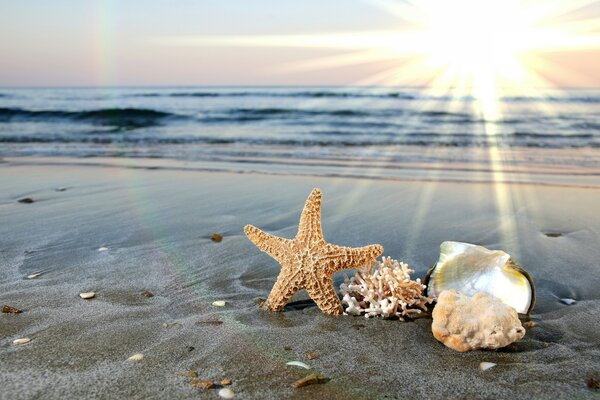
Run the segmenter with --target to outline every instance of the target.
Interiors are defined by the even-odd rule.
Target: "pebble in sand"
[[[85,299],[91,299],[95,297],[95,293],[93,292],[84,292],[79,294],[80,298]]]
[[[26,344],[32,341],[31,340],[30,338],[20,338],[13,341],[13,344],[17,345],[21,345]]]

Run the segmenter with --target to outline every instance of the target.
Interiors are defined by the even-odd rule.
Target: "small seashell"
[[[565,304],[567,305],[571,305],[576,303],[576,300],[575,300],[571,298],[561,298],[560,301]]]
[[[231,389],[227,388],[223,388],[219,390],[218,395],[222,398],[226,399],[230,399],[234,398],[235,394]]]
[[[219,233],[215,233],[211,235],[211,240],[214,242],[221,242],[223,238],[222,235],[218,234]]]
[[[319,355],[315,353],[309,352],[304,354],[304,357],[310,360],[319,359],[320,357]]]
[[[65,187],[59,187],[54,190],[58,192],[63,192],[67,190],[67,188]]]
[[[95,293],[93,292],[83,292],[85,293],[80,293],[79,296],[83,299],[91,299],[95,297]]]
[[[17,345],[21,345],[29,343],[32,340],[29,338],[20,338],[13,341],[13,344]]]
[[[3,305],[2,310],[3,313],[7,313],[14,314],[22,313],[22,310],[18,309],[18,308],[7,305]]]
[[[222,300],[217,300],[219,301],[214,301],[212,304],[213,306],[218,307],[224,307],[226,304],[226,302]]]
[[[231,385],[232,383],[233,382],[229,379],[222,379],[220,382],[220,384],[224,386]]]
[[[485,371],[496,366],[497,365],[496,363],[488,362],[481,362],[479,366],[480,370]]]
[[[311,374],[294,382],[292,385],[295,388],[299,388],[310,385],[315,384],[326,383],[329,379],[321,375],[315,374]]]
[[[155,295],[151,292],[146,290],[142,292],[142,296],[149,298],[154,296]]]
[[[302,362],[298,361],[289,361],[291,362],[287,362],[286,365],[291,366],[295,366],[307,369],[310,369],[310,366]]]
[[[207,380],[193,379],[188,383],[191,385],[198,388],[205,389],[210,389],[214,387],[214,382],[211,380]]]
[[[133,362],[142,360],[144,357],[145,356],[141,353],[138,353],[131,356],[126,360],[132,362]]]
[[[35,274],[31,274],[26,277],[29,279],[34,279],[42,275],[42,273],[33,273]]]
[[[109,250],[108,247],[103,247],[105,246],[98,248],[98,251],[101,252]]]

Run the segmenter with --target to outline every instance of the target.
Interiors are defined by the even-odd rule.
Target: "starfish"
[[[358,268],[371,263],[383,252],[383,248],[380,244],[357,248],[353,248],[334,245],[326,242],[323,236],[321,225],[321,208],[322,194],[320,189],[314,189],[308,198],[301,215],[298,232],[294,239],[283,238],[266,233],[251,225],[246,225],[243,230],[247,236],[258,248],[272,257],[281,265],[281,270],[276,282],[272,289],[264,306],[271,311],[282,311],[287,303],[298,290],[305,289],[323,313],[334,315],[342,314],[342,307],[333,285],[333,276],[335,272],[346,269]]]

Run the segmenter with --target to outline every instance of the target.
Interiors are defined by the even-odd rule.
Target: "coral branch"
[[[343,297],[342,301],[346,314],[357,315],[364,314],[366,318],[377,316],[388,318],[397,317],[402,320],[406,317],[421,313],[421,310],[427,310],[427,305],[433,301],[422,294],[425,287],[418,278],[416,281],[411,280],[410,275],[414,271],[408,268],[407,264],[394,260],[389,257],[382,257],[382,261],[378,263],[374,262],[370,267],[357,270],[352,280],[346,276],[345,281],[340,287]]]

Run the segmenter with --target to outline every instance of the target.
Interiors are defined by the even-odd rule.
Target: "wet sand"
[[[467,399],[598,398],[585,384],[590,377],[600,378],[600,214],[600,183],[587,176],[586,186],[577,185],[576,178],[557,184],[494,184],[482,182],[453,182],[352,179],[347,178],[234,173],[189,169],[182,165],[164,165],[152,160],[134,162],[142,168],[128,168],[120,160],[6,159],[0,166],[0,303],[20,308],[23,314],[0,314],[0,399],[61,398],[218,398],[217,390],[196,389],[179,373],[194,369],[202,379],[230,379],[237,399],[324,398],[463,398]],[[420,278],[436,260],[443,240],[465,241],[507,251],[529,271],[537,285],[539,299],[530,319],[537,323],[521,341],[499,351],[454,352],[432,338],[429,317],[409,322],[344,316],[326,317],[300,292],[284,313],[269,313],[258,309],[257,300],[266,297],[279,271],[278,264],[247,241],[241,229],[247,222],[280,236],[293,237],[304,200],[314,186],[324,190],[323,229],[328,242],[355,247],[380,242],[387,255],[407,262]],[[296,389],[290,383],[314,371],[331,379],[328,383]],[[310,371],[284,365],[296,359],[312,366]],[[482,360],[498,364],[485,372],[478,370]],[[80,300],[79,292],[96,292],[93,300]],[[13,339],[31,337],[31,343],[16,346]],[[125,361],[135,353],[144,353],[143,361]],[[214,300],[226,300],[226,307],[212,307]],[[573,305],[561,304],[560,298],[575,298]],[[224,236],[220,243],[210,239],[214,232]],[[305,359],[306,352],[318,353],[319,359]],[[34,203],[18,203],[29,196]],[[153,297],[142,296],[143,291],[153,292]],[[25,277],[41,272],[34,280]]]

